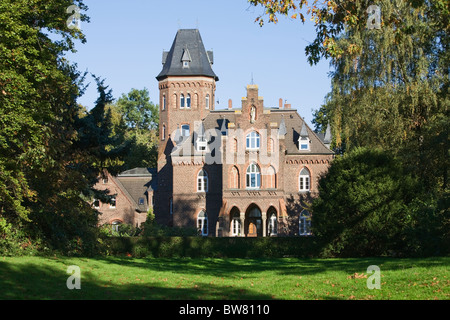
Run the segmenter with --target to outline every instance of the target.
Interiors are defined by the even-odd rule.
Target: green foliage
[[[191,228],[171,227],[157,223],[155,219],[155,216],[152,209],[149,210],[146,221],[142,225],[142,231],[141,235],[144,237],[162,237],[166,236],[170,237],[189,236],[195,236],[199,233],[196,228]]]
[[[159,116],[158,105],[154,105],[150,100],[149,91],[145,88],[141,90],[133,89],[127,94],[122,94],[116,103],[109,106],[112,115],[114,131],[116,135],[121,136],[124,141],[129,145],[128,152],[123,159],[124,163],[124,170],[139,167],[157,167],[157,157]]]
[[[123,116],[127,126],[132,129],[141,129],[146,130],[157,129],[159,121],[159,114],[157,105],[155,105],[150,101],[149,92],[146,88],[139,90],[133,88],[127,95],[123,94],[117,101],[117,106]]]
[[[354,256],[383,255],[393,251],[405,250],[406,232],[414,222],[410,212],[410,207],[414,198],[419,190],[416,179],[406,173],[399,161],[386,152],[376,149],[359,148],[347,153],[343,156],[335,159],[326,175],[319,180],[319,197],[313,201],[311,208],[313,234],[318,237],[324,248],[325,255]]]
[[[85,201],[97,192],[92,188],[105,169],[113,173],[120,171],[121,159],[126,152],[126,144],[112,134],[113,127],[106,107],[112,100],[111,92],[101,79],[96,78],[99,97],[94,108],[89,113],[75,101],[84,91],[83,82],[87,74],[81,74],[65,59],[64,54],[70,50],[74,51],[74,39],[85,41],[84,35],[76,28],[70,29],[66,24],[68,16],[66,9],[75,3],[82,11],[87,9],[81,1],[57,0],[21,0],[17,1],[5,0],[0,3],[0,124],[0,219],[8,222],[2,226],[4,237],[10,243],[22,243],[25,238],[44,251],[48,248],[70,254],[89,254],[95,252],[98,245],[97,212]],[[87,17],[82,13],[82,21],[88,21]]]
[[[229,237],[220,238],[212,237],[188,236],[184,235],[175,236],[169,235],[154,235],[152,236],[128,237],[112,237],[107,239],[110,254],[115,255],[131,255],[134,257],[188,257],[193,258],[200,257],[243,258],[276,258],[289,256],[292,257],[311,257],[316,255],[317,249],[314,238],[310,237],[295,237],[261,238]]]

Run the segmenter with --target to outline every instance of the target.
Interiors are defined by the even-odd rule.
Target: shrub
[[[399,252],[404,251],[407,245],[406,232],[412,223],[412,218],[410,214],[410,207],[417,193],[418,188],[416,180],[404,170],[400,162],[383,150],[360,148],[347,153],[343,156],[334,160],[327,173],[319,182],[319,197],[312,202],[312,224],[313,232],[319,239],[322,246],[322,254],[326,256],[353,256],[386,255],[393,251]]]

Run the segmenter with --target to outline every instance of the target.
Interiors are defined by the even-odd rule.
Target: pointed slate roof
[[[308,137],[308,133],[306,127],[305,122],[303,122],[300,133],[300,137]]]
[[[212,69],[211,66],[213,62],[213,56],[211,51],[206,51],[200,34],[198,29],[179,29],[176,35],[171,48],[169,52],[163,52],[163,69],[156,78],[158,81],[163,79],[168,76],[186,76],[199,75],[213,77],[217,82],[219,79]],[[182,62],[185,57],[186,59],[186,52],[190,59],[189,67],[183,68]]]
[[[328,123],[326,130],[326,132],[324,138],[324,143],[326,144],[330,144],[332,139],[331,130],[330,126]]]

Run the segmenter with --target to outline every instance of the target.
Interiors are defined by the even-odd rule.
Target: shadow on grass
[[[156,271],[170,271],[183,274],[191,275],[238,276],[244,273],[258,273],[269,271],[279,275],[314,275],[329,272],[341,272],[346,274],[350,274],[366,272],[367,268],[371,265],[376,265],[392,271],[417,267],[450,266],[450,259],[443,257],[432,258],[408,259],[376,257],[372,258],[319,259],[305,258],[246,259],[242,258],[170,258],[145,258],[135,259],[128,257],[100,258],[99,259],[107,263],[123,265],[130,267],[135,267],[149,269]]]
[[[450,258],[397,259],[393,258],[327,259],[299,259],[295,258],[277,259],[198,259],[180,258],[136,259],[125,257],[70,258],[28,258],[0,259],[0,300],[17,299],[50,299],[54,300],[63,299],[67,300],[78,299],[94,300],[98,299],[163,300],[197,300],[201,299],[240,300],[257,300],[272,299],[272,290],[267,290],[263,293],[242,285],[251,283],[247,279],[251,278],[266,279],[269,283],[273,279],[290,279],[289,276],[298,276],[317,275],[333,272],[343,273],[344,278],[355,273],[365,273],[369,265],[379,265],[383,272],[414,268],[448,267]],[[74,264],[82,267],[81,290],[69,290],[65,284],[68,278],[67,267]],[[176,279],[165,282],[161,278],[172,274],[177,275]],[[209,284],[203,278],[207,276],[214,276]],[[241,284],[237,283],[242,276],[246,279]],[[326,299],[340,299],[340,297],[327,296]],[[139,282],[133,277],[147,279]],[[186,276],[186,283],[179,280]],[[317,283],[321,284],[323,281],[320,277]]]
[[[113,283],[109,281],[100,280],[91,272],[82,272],[81,283],[81,289],[75,289],[71,290],[67,288],[66,282],[70,274],[66,273],[69,263],[53,264],[50,268],[49,264],[41,265],[32,263],[24,264],[10,264],[6,262],[0,262],[0,300],[18,300],[22,299],[31,300],[62,300],[80,299],[93,300],[97,299],[156,300],[197,300],[206,299],[210,300],[219,299],[224,300],[228,299],[233,300],[243,299],[250,300],[272,299],[269,295],[254,292],[242,288],[197,282],[190,283],[190,288],[162,286],[160,282],[146,282],[142,284],[131,284]]]

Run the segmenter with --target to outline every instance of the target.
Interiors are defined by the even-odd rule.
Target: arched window
[[[197,221],[197,229],[200,235],[201,234],[203,236],[207,236],[208,234],[208,220],[207,213],[203,210],[198,214]]]
[[[275,189],[276,187],[276,172],[274,167],[272,166],[270,166],[267,171],[267,188],[270,188]]]
[[[259,166],[255,163],[251,163],[247,169],[246,178],[246,183],[247,188],[256,188],[254,189],[260,188],[261,184],[261,177],[260,170]]]
[[[303,236],[310,235],[311,235],[311,217],[310,213],[306,210],[304,210],[300,213],[299,220],[299,235]]]
[[[303,168],[300,172],[299,177],[299,191],[309,191],[310,189],[310,173],[308,169],[307,168]]]
[[[233,166],[230,173],[230,183],[229,187],[232,189],[238,189],[239,187],[239,169],[238,171],[237,167]]]
[[[260,135],[255,131],[253,131],[247,135],[246,140],[246,148],[249,150],[256,150],[260,148]]]
[[[241,228],[242,224],[241,223],[240,216],[239,212],[235,211],[232,215],[231,232],[232,236],[237,236],[241,234]]]
[[[119,231],[119,227],[121,224],[122,223],[118,220],[114,220],[113,222],[112,220],[111,226],[113,231],[117,232]]]
[[[189,94],[187,94],[186,101],[186,106],[187,108],[191,108],[191,95]]]
[[[166,132],[166,127],[164,124],[162,127],[161,140],[165,140]]]
[[[185,106],[185,99],[184,94],[181,94],[180,97],[180,108],[184,108]]]
[[[162,108],[162,110],[165,110],[166,108],[166,97],[167,96],[163,95]]]
[[[205,108],[208,109],[210,108],[210,97],[208,93],[205,98]]]
[[[187,124],[183,124],[181,128],[181,133],[182,137],[189,137],[190,133],[190,126]]]
[[[269,236],[276,235],[277,233],[277,217],[275,213],[271,213],[269,219],[268,232]]]
[[[201,170],[200,170],[197,176],[197,192],[208,192],[208,176],[205,170],[203,169]]]

